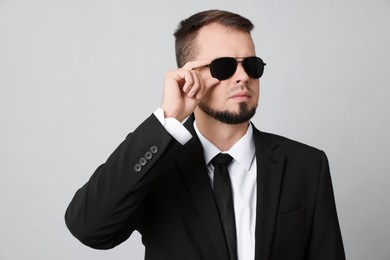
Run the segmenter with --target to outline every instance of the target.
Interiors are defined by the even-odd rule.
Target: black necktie
[[[219,153],[211,161],[214,166],[214,174],[213,185],[215,198],[218,206],[220,215],[224,230],[229,252],[230,258],[232,260],[237,260],[237,253],[236,230],[235,219],[233,203],[233,197],[232,190],[229,173],[227,168],[233,158],[229,154],[225,154]]]

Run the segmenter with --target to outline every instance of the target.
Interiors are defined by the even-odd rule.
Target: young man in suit
[[[259,98],[259,81],[265,66],[264,62],[256,56],[255,47],[250,34],[253,26],[249,20],[236,14],[224,11],[212,10],[198,13],[181,22],[175,34],[177,60],[179,69],[168,72],[165,77],[162,105],[119,145],[105,163],[99,166],[91,178],[75,195],[66,212],[66,223],[72,234],[85,244],[93,248],[106,249],[114,247],[127,239],[135,229],[140,231],[145,249],[145,259],[226,259],[334,260],[345,259],[334,199],[327,159],[322,151],[276,135],[261,132],[249,121],[255,113]]]

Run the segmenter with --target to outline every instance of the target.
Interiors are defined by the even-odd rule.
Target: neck
[[[221,151],[225,151],[229,150],[232,146],[246,134],[248,128],[249,122],[245,122],[240,124],[229,124],[223,123],[213,118],[206,114],[198,108],[195,111],[196,125],[201,134],[212,143]]]

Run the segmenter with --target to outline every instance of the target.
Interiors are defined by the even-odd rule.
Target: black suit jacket
[[[104,249],[112,248],[126,240],[135,229],[142,234],[142,241],[145,246],[145,259],[216,260],[228,260],[228,251],[204,160],[202,147],[193,129],[193,117],[187,121],[186,126],[194,136],[184,147],[168,134],[153,114],[124,140],[103,165],[99,166],[88,182],[76,193],[66,212],[65,218],[69,231],[83,243],[93,248]],[[257,163],[257,203],[255,260],[334,260],[345,259],[327,159],[322,151],[282,137],[261,132],[254,128],[254,135]]]

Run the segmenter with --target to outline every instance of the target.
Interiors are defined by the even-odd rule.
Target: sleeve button
[[[147,160],[145,158],[141,158],[139,161],[139,163],[141,166],[145,166],[147,164]]]
[[[140,172],[142,168],[143,167],[139,164],[135,164],[134,167],[134,171],[136,172]]]
[[[148,161],[149,160],[153,157],[152,153],[148,151],[148,152],[145,153],[145,157]]]
[[[154,155],[155,154],[158,152],[158,148],[156,146],[152,146],[150,149],[150,153],[151,151]]]

